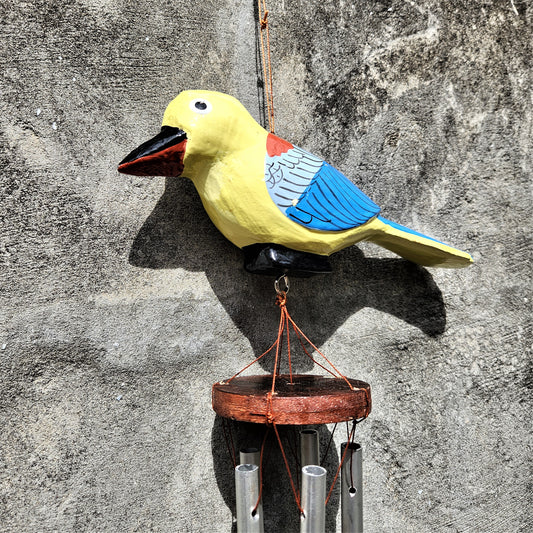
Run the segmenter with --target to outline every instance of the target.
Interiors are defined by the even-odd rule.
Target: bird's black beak
[[[183,159],[184,159],[187,136],[185,132],[178,128],[167,126],[163,126],[160,133],[134,150],[121,161],[118,167],[118,172],[139,176],[163,176],[174,177],[182,174],[184,166]]]

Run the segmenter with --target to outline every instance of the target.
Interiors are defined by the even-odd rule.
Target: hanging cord
[[[262,496],[263,484],[263,468],[264,450],[268,435],[269,435],[270,427],[268,425],[262,442],[260,453],[259,476],[259,492],[257,501],[252,511],[252,516],[254,516],[258,508],[261,501]]]
[[[243,372],[263,358],[273,350],[275,349],[275,357],[271,390],[267,396],[267,403],[269,406],[269,423],[271,422],[272,414],[270,408],[275,389],[276,379],[279,376],[281,367],[281,359],[284,339],[287,339],[287,350],[289,369],[289,380],[292,385],[293,378],[291,352],[290,333],[291,328],[296,336],[303,351],[310,360],[331,375],[342,379],[346,384],[350,390],[359,390],[352,385],[346,377],[333,364],[310,340],[297,325],[292,318],[289,313],[286,306],[287,300],[287,294],[290,288],[288,276],[283,275],[275,281],[274,285],[276,292],[276,304],[280,309],[280,318],[277,337],[273,344],[262,354],[231,377],[224,383],[229,383]],[[308,347],[321,356],[324,361],[324,365],[319,362],[312,356]],[[367,395],[367,402],[369,405],[368,393],[365,388]]]
[[[331,444],[333,440],[334,434],[338,424],[336,422],[330,436],[326,449],[320,462],[320,466],[323,466],[327,458],[327,455],[329,451]]]
[[[354,390],[354,388],[347,379],[320,350],[313,344],[296,324],[287,312],[287,318],[294,330],[301,344],[303,349],[307,356],[319,366],[327,371],[331,374],[338,377],[342,378],[346,383],[351,390]],[[316,361],[308,352],[304,346],[302,338],[312,347],[314,351],[318,353],[336,373],[335,374],[325,367]]]
[[[352,443],[354,438],[357,422],[354,419],[352,429],[349,436],[348,442],[346,446],[340,462],[329,490],[327,497],[325,501],[325,505],[327,505],[329,501],[331,496],[337,480],[342,467],[346,458],[347,452],[348,452],[350,443]]]
[[[296,466],[296,485],[298,488],[297,492],[299,498],[301,497],[299,487],[301,486],[300,479],[301,466],[299,454],[297,449],[298,435],[296,431],[296,426],[291,426],[292,435],[292,439],[288,438],[287,440],[294,462]]]
[[[225,440],[228,452],[234,468],[237,466],[236,456],[235,451],[235,447],[233,441],[232,433],[231,428],[228,423],[231,423],[224,418],[222,420],[222,427]],[[227,427],[226,422],[228,425]]]
[[[281,311],[277,337],[273,344],[268,349],[255,359],[231,377],[224,383],[229,383],[243,372],[266,356],[268,354],[276,347],[276,354],[274,366],[274,381],[272,389],[272,393],[274,391],[276,370],[278,367],[278,360],[281,352],[283,335],[285,328],[288,332],[286,317],[284,313],[286,301],[287,293],[289,289],[289,284],[287,276],[283,276],[275,281],[276,299],[275,303],[279,307]],[[282,289],[280,283],[283,278],[284,280],[284,286]],[[291,383],[292,381],[292,371],[291,373]]]
[[[297,506],[300,514],[304,514],[301,504],[299,492],[297,490],[293,479],[289,465],[281,440],[277,427],[274,422],[272,425],[274,429],[278,443],[284,462],[289,479],[291,487],[295,500]]]
[[[353,444],[357,425],[367,417],[366,415],[359,419],[354,419],[352,422],[352,428],[350,432],[349,432],[347,445],[345,447],[344,452],[329,490],[327,497],[325,501],[325,505],[327,505],[329,501],[331,496],[340,472],[344,463],[349,449],[351,444]],[[353,488],[353,473],[350,468],[350,484]],[[351,460],[354,458],[352,453]],[[347,427],[348,429],[348,422]]]
[[[266,7],[266,0],[258,0],[258,21],[260,30],[261,52],[263,71],[263,76],[267,113],[268,126],[271,133],[275,132],[274,115],[273,92],[271,57],[270,48],[270,37],[268,17],[269,13]]]

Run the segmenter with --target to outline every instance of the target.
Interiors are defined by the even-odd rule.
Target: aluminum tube
[[[247,464],[256,465],[261,467],[260,462],[260,453],[259,449],[255,448],[244,448],[239,451],[240,460],[240,464]],[[258,489],[260,492],[260,486],[261,480],[259,474],[257,478],[258,480]],[[262,501],[260,503],[262,506]]]
[[[345,442],[341,446],[341,458],[343,455],[346,447],[348,444],[348,450],[342,467],[341,478],[341,503],[342,525],[342,533],[363,533],[363,497],[362,474],[362,448],[360,444],[354,443],[349,444]]]
[[[250,464],[240,464],[235,469],[236,504],[237,524],[237,533],[263,533],[263,514],[261,501],[256,511],[253,515],[252,511],[256,504],[259,494],[259,466]]]
[[[240,464],[250,464],[260,466],[260,453],[259,449],[255,448],[245,448],[240,450],[239,454],[240,458]]]
[[[314,465],[307,465],[302,468],[302,481],[301,504],[303,511],[303,515],[301,516],[300,533],[325,533],[325,510],[326,488],[326,476],[327,472],[325,468]]]
[[[318,431],[313,429],[305,429],[300,432],[300,456],[301,466],[312,465],[320,465],[319,450],[319,438]]]

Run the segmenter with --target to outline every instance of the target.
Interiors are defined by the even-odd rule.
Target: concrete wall
[[[220,424],[210,407],[210,384],[232,374],[273,342],[277,318],[272,280],[245,274],[240,253],[209,222],[190,181],[127,177],[116,173],[117,162],[139,143],[157,132],[166,103],[183,88],[207,88],[232,93],[259,119],[262,112],[258,79],[253,1],[77,0],[37,2],[2,2],[1,190],[0,455],[0,530],[8,532],[119,532],[232,531],[232,476]],[[299,324],[348,375],[371,383],[375,410],[358,428],[358,441],[364,445],[365,524],[368,532],[526,532],[532,505],[528,495],[531,409],[531,270],[530,266],[532,113],[531,108],[532,7],[528,1],[426,1],[270,0],[277,133],[335,164],[383,208],[384,215],[471,252],[476,264],[461,272],[418,268],[370,244],[345,250],[333,257],[334,275],[293,281],[288,307]],[[265,492],[267,531],[297,531],[297,519],[284,472],[275,466],[272,452]],[[337,492],[329,510],[328,531],[336,531]],[[336,450],[327,457],[330,465],[339,463]],[[313,370],[300,357],[297,370]]]

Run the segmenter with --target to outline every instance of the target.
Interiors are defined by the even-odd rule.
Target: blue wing
[[[326,231],[338,231],[352,228],[362,225],[380,212],[380,208],[341,173],[326,162],[299,148],[295,147],[279,155],[265,157],[265,180],[271,198],[281,211],[292,220],[311,229]]]

